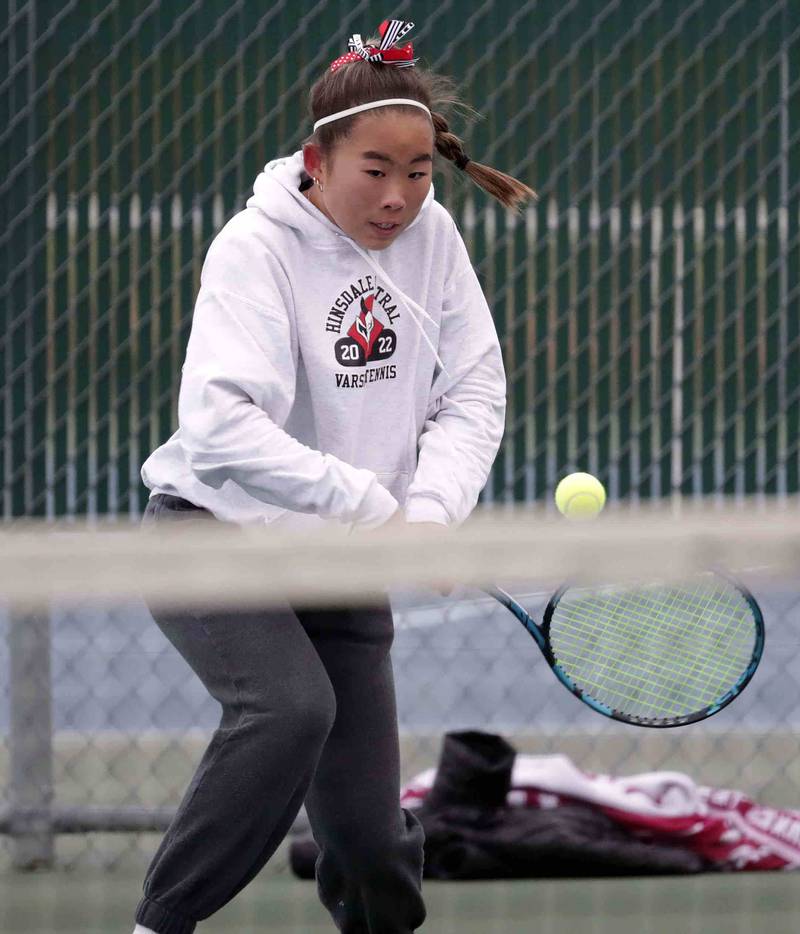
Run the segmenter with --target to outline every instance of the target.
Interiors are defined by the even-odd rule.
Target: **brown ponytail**
[[[475,162],[468,157],[463,148],[463,144],[459,137],[451,132],[446,118],[435,110],[432,114],[435,131],[435,143],[437,151],[446,158],[453,162],[479,186],[506,207],[518,211],[528,200],[538,198],[536,192],[519,180],[491,167]]]
[[[421,102],[431,111],[435,133],[435,148],[444,158],[452,162],[485,191],[509,209],[519,211],[528,200],[537,198],[535,191],[517,179],[489,166],[472,161],[465,153],[461,139],[450,130],[448,120],[439,110],[448,104],[468,109],[461,102],[456,83],[452,79],[419,67],[399,68],[390,64],[372,63],[362,59],[340,65],[334,72],[327,69],[310,89],[309,106],[312,122],[358,105],[385,98],[407,98]],[[322,126],[306,141],[317,143],[325,156],[331,156],[339,140],[349,137],[356,122],[364,114],[357,114]],[[418,109],[410,106],[390,105],[413,113],[419,113]],[[377,45],[380,40],[371,39],[366,44]],[[372,113],[382,112],[377,107]]]

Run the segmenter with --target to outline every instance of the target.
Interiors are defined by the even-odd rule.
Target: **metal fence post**
[[[9,806],[13,841],[12,860],[15,869],[50,868],[54,861],[54,838],[51,808],[53,797],[53,757],[50,618],[47,613],[37,615],[12,609],[9,622],[10,736],[10,773]]]

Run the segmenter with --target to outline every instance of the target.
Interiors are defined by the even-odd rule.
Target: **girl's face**
[[[309,144],[304,147],[305,168],[309,175],[320,180],[323,191],[315,186],[307,191],[308,197],[327,217],[363,248],[374,250],[386,249],[416,217],[430,188],[432,171],[434,134],[432,125],[427,115],[388,110],[378,114],[363,114],[357,121],[350,136],[337,144],[331,159],[323,159],[317,145]],[[379,225],[393,225],[381,230]]]

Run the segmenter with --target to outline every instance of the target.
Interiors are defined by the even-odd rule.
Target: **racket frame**
[[[715,701],[692,713],[668,718],[650,718],[631,715],[600,702],[582,689],[559,665],[553,651],[550,639],[550,629],[554,613],[564,593],[574,588],[572,584],[564,584],[551,596],[544,613],[541,625],[509,594],[500,587],[487,588],[487,592],[510,611],[532,636],[557,679],[577,698],[596,712],[619,722],[647,728],[670,728],[688,725],[709,718],[731,703],[744,689],[753,677],[762,657],[765,643],[765,627],[761,608],[749,590],[742,583],[715,569],[712,573],[739,592],[749,606],[754,621],[755,637],[753,651],[749,662],[736,684]]]

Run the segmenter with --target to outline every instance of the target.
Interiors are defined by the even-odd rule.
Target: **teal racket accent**
[[[508,593],[497,588],[488,591],[519,619],[536,641],[559,681],[581,700],[601,714],[623,722],[646,727],[675,727],[708,718],[730,703],[751,680],[763,653],[765,636],[762,612],[754,598],[743,586],[717,574],[706,574],[690,584],[673,585],[661,583],[639,586],[563,587],[550,600],[540,627]]]

